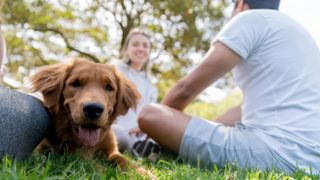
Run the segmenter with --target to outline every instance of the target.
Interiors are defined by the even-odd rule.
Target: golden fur
[[[116,138],[111,129],[111,125],[119,115],[125,115],[130,108],[135,108],[140,97],[134,85],[120,74],[115,68],[109,65],[96,63],[83,59],[78,58],[69,64],[65,64],[61,63],[45,67],[32,77],[33,91],[39,91],[43,94],[44,104],[48,109],[53,119],[53,124],[48,132],[48,136],[38,145],[37,150],[41,152],[50,149],[57,153],[62,153],[66,152],[73,153],[79,150],[82,156],[87,158],[99,155],[99,157],[106,159],[120,166],[123,170],[129,167],[137,170],[142,174],[147,174],[151,177],[155,177],[151,173],[130,163],[118,150]]]

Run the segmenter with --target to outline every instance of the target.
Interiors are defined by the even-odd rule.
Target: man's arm
[[[201,64],[194,69],[191,73],[183,78],[177,82],[175,86],[170,90],[162,102],[164,104],[181,111],[200,93],[207,87],[219,78],[228,72],[237,65],[241,63],[241,57],[226,46],[220,42],[216,42],[209,50],[203,60]]]

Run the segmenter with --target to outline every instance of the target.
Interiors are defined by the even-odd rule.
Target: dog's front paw
[[[150,171],[140,167],[136,169],[136,172],[141,175],[145,177],[148,177],[152,180],[157,180],[158,178]]]

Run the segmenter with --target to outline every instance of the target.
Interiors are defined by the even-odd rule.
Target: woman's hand
[[[145,133],[138,127],[135,128],[133,128],[129,131],[129,135],[130,135],[140,136]]]

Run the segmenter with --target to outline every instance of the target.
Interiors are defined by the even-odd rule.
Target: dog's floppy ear
[[[117,81],[118,87],[117,98],[117,102],[114,108],[114,110],[113,117],[117,117],[117,116],[126,114],[130,108],[136,108],[139,100],[141,97],[140,93],[137,90],[134,84],[131,82],[125,77],[120,73],[117,70],[116,72]]]
[[[58,105],[62,92],[64,86],[64,82],[70,69],[71,69],[71,64],[67,64],[59,63],[60,64],[51,65],[46,67],[42,69],[34,75],[33,75],[31,79],[32,87],[33,92],[40,91],[42,94],[44,99],[44,103],[49,109],[51,112],[52,110],[55,112],[56,105]]]

